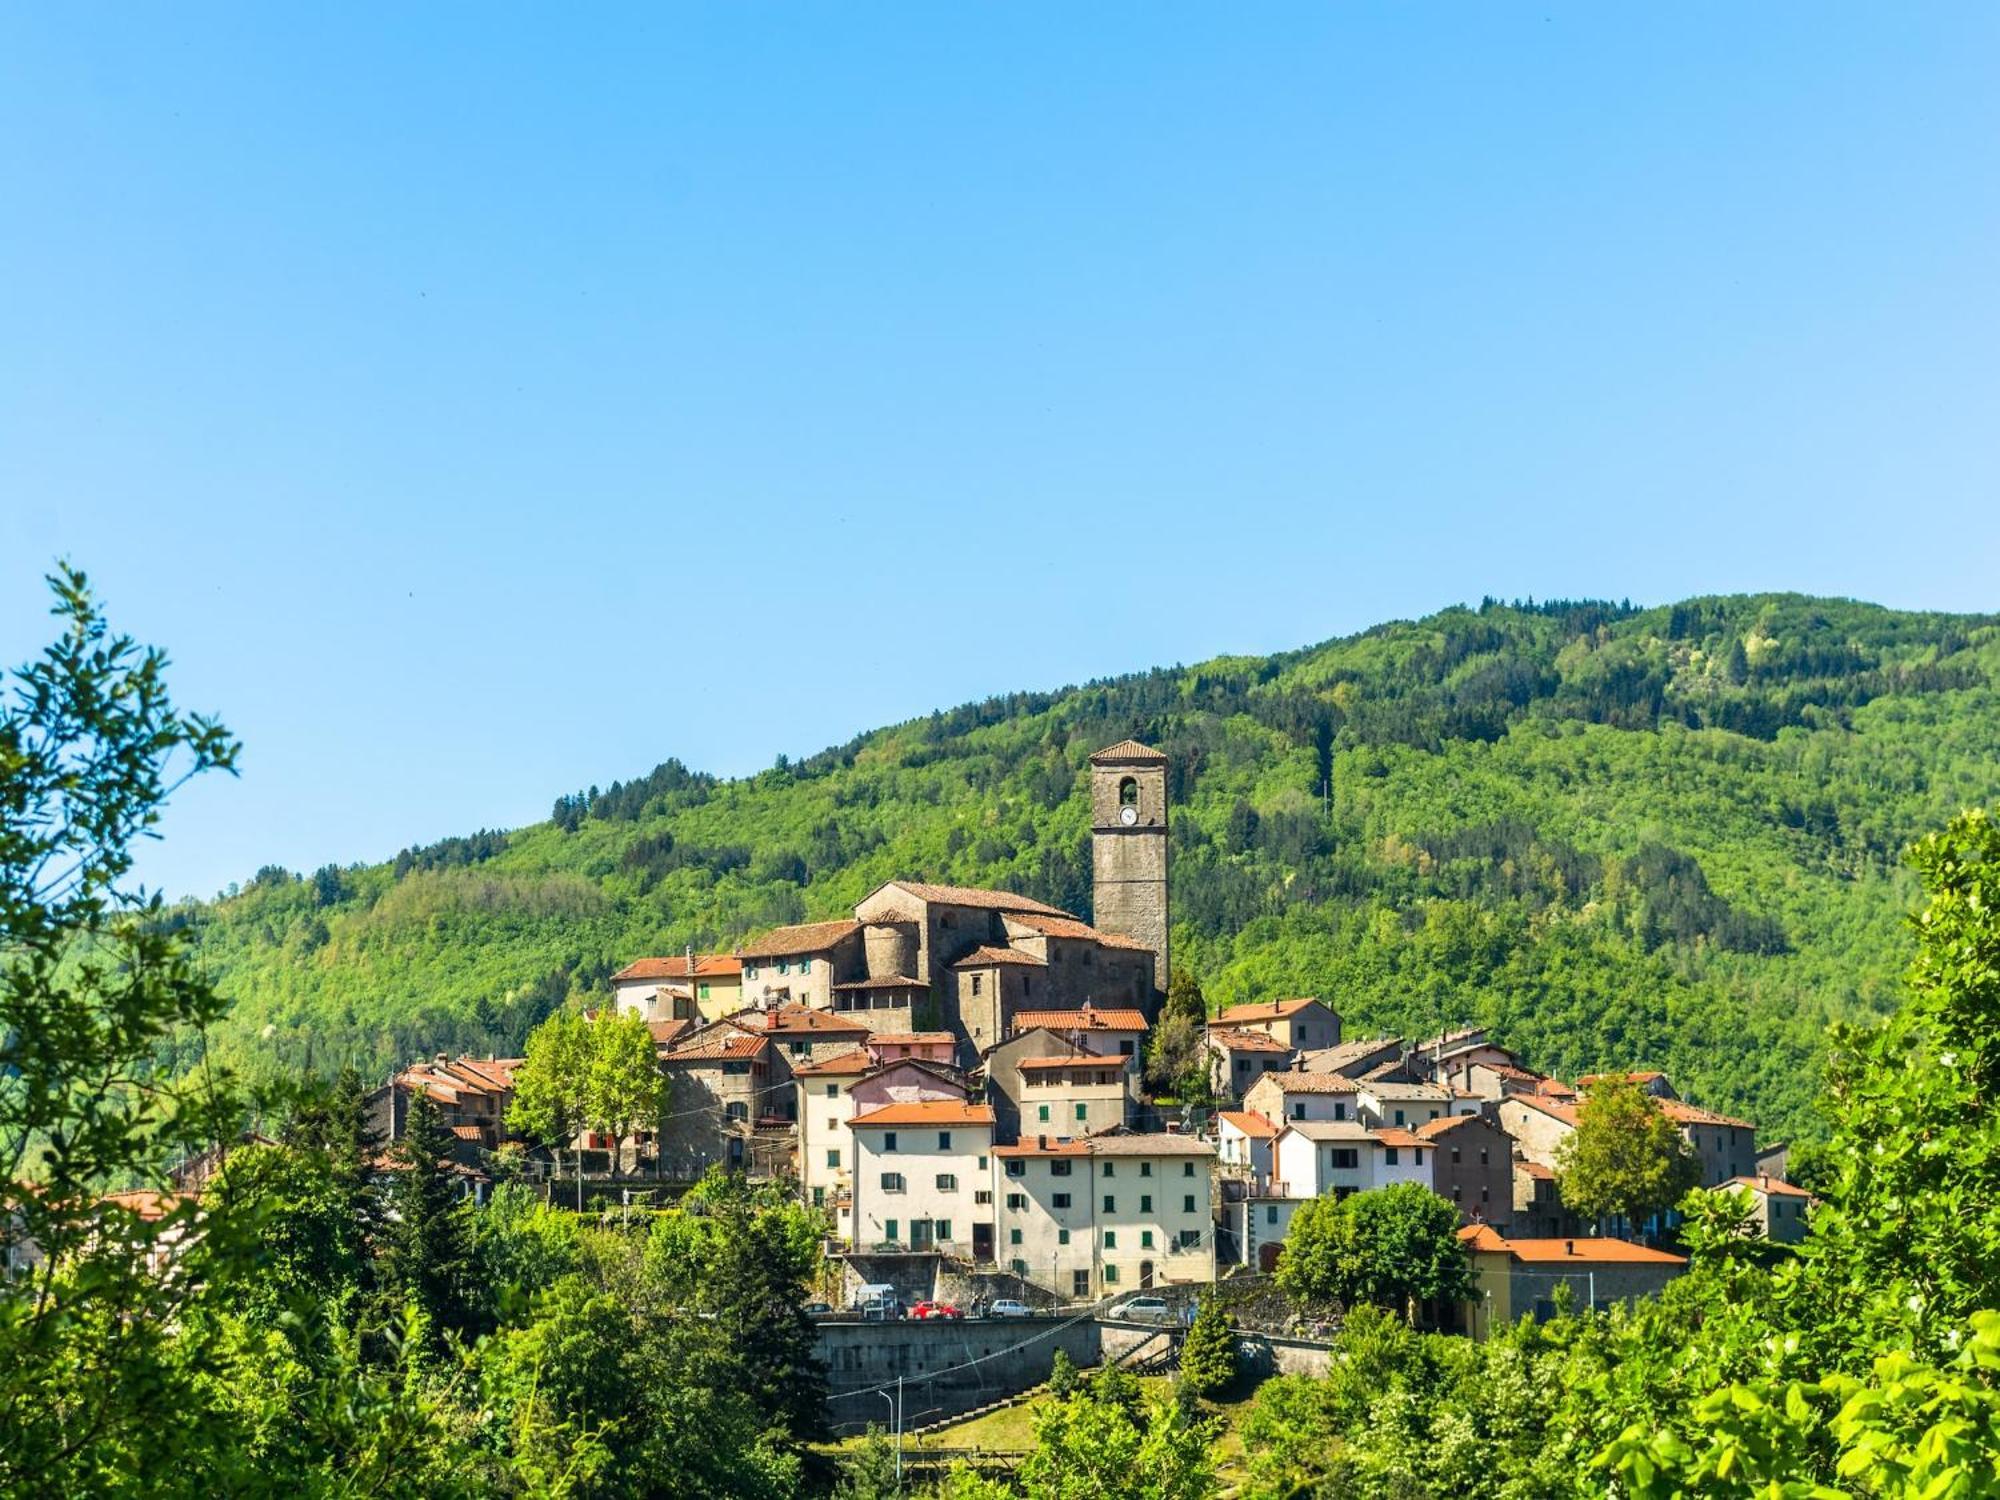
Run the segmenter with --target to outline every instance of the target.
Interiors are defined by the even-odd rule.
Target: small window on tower
[[[1137,806],[1139,798],[1138,785],[1135,778],[1128,776],[1121,779],[1118,789],[1119,806]]]

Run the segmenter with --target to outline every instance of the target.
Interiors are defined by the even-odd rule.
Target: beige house
[[[994,1116],[990,1107],[957,1099],[924,1099],[888,1104],[852,1115],[847,1124],[854,1152],[851,1244],[860,1251],[934,1251],[979,1260],[992,1259],[994,1218],[990,1162]]]
[[[1560,1144],[1576,1129],[1577,1113],[1574,1103],[1547,1096],[1525,1092],[1501,1097],[1491,1110],[1493,1118],[1514,1141],[1519,1154],[1528,1161],[1551,1170],[1556,1169]]]
[[[1475,1291],[1468,1318],[1472,1335],[1481,1338],[1525,1315],[1543,1323],[1555,1315],[1557,1287],[1567,1287],[1577,1310],[1608,1307],[1657,1293],[1686,1267],[1686,1258],[1616,1239],[1583,1236],[1539,1239],[1505,1237],[1487,1225],[1472,1225],[1459,1232],[1472,1264]]]
[[[1230,1006],[1216,1015],[1211,1023],[1215,1027],[1261,1032],[1282,1042],[1294,1052],[1334,1047],[1341,1042],[1341,1020],[1335,1012],[1315,998],[1294,998]]]
[[[1077,1300],[1111,1296],[1160,1285],[1211,1282],[1215,1274],[1212,1185],[1213,1147],[1194,1137],[1170,1134],[1116,1134],[1083,1140],[1030,1139],[994,1149],[1000,1232],[996,1256],[1001,1265],[1037,1285]]]
[[[1261,1031],[1243,1030],[1211,1024],[1205,1031],[1204,1043],[1210,1058],[1210,1087],[1217,1097],[1240,1100],[1266,1072],[1287,1070],[1291,1065],[1294,1054],[1287,1044]]]
[[[613,974],[610,981],[616,1009],[636,1012],[649,1022],[680,1020],[694,1022],[716,1020],[742,1009],[741,963],[734,955],[709,954],[639,959]]]
[[[1764,1238],[1777,1243],[1795,1243],[1805,1238],[1811,1195],[1803,1189],[1768,1175],[1760,1174],[1737,1177],[1719,1185],[1716,1191],[1746,1191],[1751,1195],[1753,1220]]]
[[[835,983],[865,977],[861,924],[850,919],[781,927],[741,946],[735,956],[741,961],[742,1002],[749,1007],[765,1007],[789,1003],[823,1010],[832,1008]]]
[[[1455,1112],[1453,1090],[1441,1085],[1363,1079],[1358,1084],[1359,1112],[1362,1119],[1373,1125],[1412,1128]]]
[[[1242,1107],[1281,1127],[1286,1123],[1358,1120],[1360,1085],[1354,1080],[1331,1074],[1312,1074],[1291,1071],[1266,1073],[1244,1096]]]
[[[1009,1144],[1024,1135],[1082,1136],[1126,1124],[1135,1082],[1123,1059],[1082,1048],[1070,1037],[1037,1026],[1010,1039],[988,1053],[985,1064],[989,1097],[996,1111],[996,1141]]]
[[[1145,1015],[1137,1008],[1105,1008],[1085,1006],[1072,1009],[1044,1009],[1016,1012],[1011,1018],[1008,1035],[1015,1036],[1036,1028],[1048,1030],[1087,1051],[1120,1058],[1135,1075],[1140,1070],[1146,1033],[1150,1029]]]

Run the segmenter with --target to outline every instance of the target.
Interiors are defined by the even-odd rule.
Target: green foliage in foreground
[[[1835,600],[1759,595],[1644,609],[1586,603],[1456,609],[1275,657],[1224,659],[1048,693],[1019,693],[896,726],[740,781],[716,781],[670,761],[645,778],[563,800],[552,822],[405,851],[393,863],[294,875],[266,869],[233,897],[174,912],[235,1011],[216,1031],[217,1053],[254,1078],[352,1061],[369,1076],[442,1048],[513,1053],[538,1021],[573,996],[596,1002],[612,969],[637,955],[725,945],[772,923],[840,914],[875,884],[895,876],[1009,886],[1087,914],[1090,900],[1085,760],[1091,749],[1136,734],[1173,756],[1175,957],[1216,1003],[1315,992],[1337,1003],[1354,1035],[1480,1021],[1550,1071],[1661,1067],[1697,1102],[1756,1119],[1768,1138],[1808,1132],[1828,1023],[1886,1014],[1901,961],[1896,921],[1914,899],[1900,851],[1962,809],[2000,797],[2000,630],[1992,619],[1908,613]]]
[[[1277,1283],[1296,1301],[1307,1306],[1376,1307],[1409,1317],[1420,1303],[1456,1304],[1471,1294],[1469,1262],[1457,1239],[1458,1217],[1456,1207],[1421,1183],[1403,1183],[1343,1197],[1325,1194],[1302,1206],[1294,1215],[1277,1268]]]

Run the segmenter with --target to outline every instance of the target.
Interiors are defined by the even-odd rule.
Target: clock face
[[[1119,816],[1123,824],[1130,826],[1136,823],[1138,815],[1136,807],[1128,805],[1121,808]]]

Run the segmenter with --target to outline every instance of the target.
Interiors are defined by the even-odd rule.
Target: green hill
[[[1135,735],[1172,756],[1175,962],[1198,973],[1212,1002],[1311,992],[1335,1002],[1354,1035],[1479,1020],[1544,1068],[1564,1073],[1641,1063],[1664,1067],[1694,1099],[1758,1117],[1768,1135],[1806,1131],[1825,1023],[1891,1007],[1908,945],[1901,924],[1915,892],[1898,859],[1910,838],[2000,791],[2000,618],[1919,614],[1796,595],[1700,599],[1648,610],[1588,601],[1459,608],[1276,657],[1234,658],[973,704],[875,732],[744,780],[717,780],[670,761],[637,781],[558,799],[550,822],[408,850],[389,863],[298,876],[268,868],[230,899],[176,909],[236,1009],[217,1049],[254,1074],[279,1064],[384,1066],[442,1048],[506,1052],[567,995],[601,993],[607,974],[633,956],[725,945],[766,925],[842,913],[875,884],[895,876],[1013,888],[1088,915],[1090,891],[1083,767],[1090,750]]]

